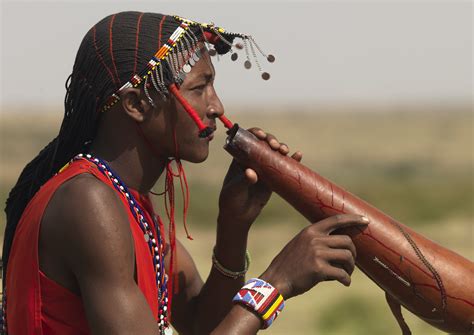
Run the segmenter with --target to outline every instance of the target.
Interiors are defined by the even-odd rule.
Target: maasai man
[[[24,169],[7,202],[7,221],[3,257],[5,267],[3,313],[6,331],[12,334],[171,334],[171,324],[180,334],[255,334],[259,329],[268,327],[283,308],[284,300],[305,292],[322,280],[337,280],[348,286],[354,266],[355,248],[348,236],[329,234],[342,226],[367,224],[367,219],[356,216],[336,216],[304,229],[287,244],[258,279],[252,279],[244,286],[244,276],[249,264],[246,248],[249,229],[270,197],[270,191],[259,182],[256,172],[232,162],[221,191],[212,269],[205,283],[200,277],[191,256],[174,236],[173,176],[184,177],[180,160],[202,162],[207,158],[209,145],[218,118],[229,124],[223,116],[223,107],[213,87],[215,76],[209,53],[225,54],[234,46],[234,39],[241,39],[245,50],[258,48],[250,36],[229,33],[220,28],[166,15],[134,12],[122,12],[105,18],[88,31],[78,51],[72,74],[67,82],[64,119],[58,134]],[[169,224],[166,228],[154,210],[148,194],[161,175],[166,177]],[[262,130],[254,127],[251,131],[274,150],[286,156],[290,149]],[[292,157],[299,161],[302,154],[297,152]],[[172,171],[171,161],[178,167]]]

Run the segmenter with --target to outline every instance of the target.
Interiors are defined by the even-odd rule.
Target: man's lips
[[[214,133],[217,129],[217,128],[215,125],[212,127],[210,128],[214,131],[206,138],[210,141],[214,138]]]
[[[214,133],[217,129],[216,125],[214,124],[210,124],[212,125],[208,125],[206,126],[212,130],[212,133],[206,137],[205,138],[206,140],[211,141],[214,137]]]

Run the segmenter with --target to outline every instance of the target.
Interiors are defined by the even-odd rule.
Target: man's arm
[[[48,220],[42,228],[43,238],[53,246],[55,252],[68,269],[72,272],[78,283],[88,322],[93,334],[156,334],[157,325],[145,298],[134,280],[134,262],[133,240],[124,206],[114,191],[92,176],[83,175],[75,178],[62,186],[52,200],[48,209]]]
[[[351,275],[355,266],[356,250],[351,238],[345,235],[333,235],[334,230],[352,226],[364,227],[369,223],[366,218],[355,215],[336,215],[305,228],[290,241],[274,259],[270,265],[260,278],[269,283],[286,299],[304,293],[318,283],[327,280],[336,280],[348,287],[351,282]],[[240,287],[234,289],[232,279],[224,277],[213,269],[206,283],[199,292],[198,276],[194,264],[192,268],[182,268],[184,278],[194,279],[195,287],[186,293],[188,297],[194,297],[197,301],[187,311],[176,305],[173,310],[179,315],[174,324],[181,334],[247,335],[256,334],[262,325],[260,318],[246,308],[239,305],[232,305],[232,297],[227,297],[232,291],[236,292]],[[192,262],[187,252],[185,258]],[[182,300],[176,303],[181,304]]]
[[[185,248],[178,241],[177,245],[178,267],[179,292],[173,296],[172,313],[173,326],[182,334],[209,334],[230,311],[232,307],[232,298],[244,284],[244,277],[234,279],[224,276],[213,267],[204,285],[191,257]],[[216,243],[216,257],[223,266],[234,271],[241,271],[245,266],[245,253],[247,241],[247,234],[237,230],[233,233],[227,229],[222,229],[223,222],[219,222]],[[232,227],[232,223],[226,220],[226,227]]]
[[[354,225],[364,225],[368,223],[358,216],[341,215],[332,217],[306,228],[287,244],[261,277],[272,285],[287,299],[304,292],[323,280],[337,280],[346,286],[350,285],[350,276],[354,268],[355,248],[349,236],[330,235],[334,229]],[[232,279],[223,275],[213,267],[204,285],[189,254],[180,246],[178,258],[185,259],[178,266],[179,276],[183,279],[184,293],[173,302],[173,325],[183,334],[256,334],[262,323],[257,316],[241,306],[233,306],[232,298],[244,283],[244,278]],[[241,271],[244,267],[248,232],[255,219],[270,198],[271,192],[263,183],[259,182],[255,171],[243,168],[233,161],[225,178],[219,201],[219,213],[216,243],[216,258],[226,268],[233,271]],[[260,139],[267,142],[270,147],[285,156],[289,151],[287,146],[278,142],[275,137],[256,128],[250,130]],[[291,158],[300,161],[303,155],[297,151]]]
[[[215,250],[216,258],[221,265],[234,272],[242,271],[245,266],[245,257],[248,233],[252,224],[270,198],[271,191],[258,181],[256,173],[252,170],[243,168],[234,160],[231,164],[225,178],[219,200],[219,216],[217,222],[217,232]],[[189,254],[182,248],[181,255],[178,249],[178,259],[184,259],[184,263],[178,263],[181,278],[187,280],[183,284],[185,293],[179,295],[174,301],[173,314],[173,325],[183,334],[209,334],[228,315],[232,307],[232,298],[244,284],[244,277],[234,279],[224,276],[213,266],[204,286]],[[284,155],[288,154],[289,150],[287,146],[279,143],[277,139],[271,134],[266,133],[257,127],[249,130],[260,139],[267,142],[270,147]],[[302,155],[298,152],[291,157],[300,161]]]

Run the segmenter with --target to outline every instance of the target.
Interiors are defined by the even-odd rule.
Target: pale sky
[[[367,1],[357,0],[335,1],[178,1],[70,1],[1,1],[1,71],[0,104],[6,112],[11,105],[61,105],[64,97],[64,82],[71,71],[77,49],[85,33],[99,20],[112,13],[125,10],[133,10],[176,14],[200,21],[212,21],[228,30],[252,34],[264,50],[275,55],[277,60],[274,64],[263,63],[264,67],[273,76],[269,82],[262,81],[256,68],[245,70],[241,61],[234,63],[226,56],[216,64],[217,71],[216,88],[225,104],[252,105],[275,104],[288,106],[294,104],[332,104],[371,103],[384,105],[418,103],[472,103],[473,52],[472,23],[473,10],[471,1],[401,1],[389,0]]]

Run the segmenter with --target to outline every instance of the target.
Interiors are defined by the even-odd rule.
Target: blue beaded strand
[[[158,325],[161,334],[165,334],[169,325],[167,316],[168,312],[168,294],[167,285],[168,279],[165,273],[164,262],[164,256],[160,255],[160,249],[163,250],[163,241],[158,226],[157,222],[155,222],[157,229],[155,240],[153,232],[144,215],[144,213],[132,193],[130,193],[126,185],[122,182],[120,178],[110,167],[106,162],[99,158],[88,154],[79,154],[72,160],[74,161],[82,159],[86,160],[97,166],[98,170],[108,178],[112,183],[115,189],[126,198],[131,212],[144,234],[144,238],[147,243],[151,253],[156,277],[156,282],[158,290],[159,313],[158,318]]]

